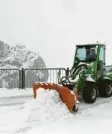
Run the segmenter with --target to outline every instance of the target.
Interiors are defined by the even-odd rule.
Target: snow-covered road
[[[50,92],[45,93],[44,90],[42,94],[40,91],[40,99],[36,100],[34,100],[32,95],[32,91],[31,89],[25,90],[20,90],[16,89],[14,90],[10,90],[2,89],[0,92],[0,134],[4,133],[11,134],[24,134],[34,134],[38,132],[38,134],[42,134],[47,133],[51,134],[56,133],[61,133],[66,134],[71,133],[75,130],[77,134],[85,134],[90,133],[95,134],[99,133],[104,134],[110,134],[112,133],[110,124],[112,124],[112,113],[112,97],[108,98],[97,98],[97,101],[93,104],[85,104],[82,100],[79,106],[79,110],[77,114],[72,114],[67,110],[65,105],[61,103],[56,93]]]
[[[15,106],[19,105],[17,106],[22,105],[27,101],[25,100],[28,100],[32,99],[32,96],[30,95],[19,95],[21,96],[16,96],[4,97],[0,97],[0,106],[14,106],[17,105]]]

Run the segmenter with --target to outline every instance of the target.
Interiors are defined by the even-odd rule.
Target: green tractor
[[[107,98],[108,97],[112,96],[112,74],[107,71],[109,70],[106,70],[105,61],[105,45],[103,44],[88,44],[84,45],[76,45],[76,50],[74,58],[74,62],[72,68],[71,68],[69,76],[66,76],[62,77],[60,83],[65,86],[66,86],[71,90],[73,90],[75,87],[77,90],[78,94],[82,96],[83,100],[87,103],[94,103],[97,97],[98,96]]]

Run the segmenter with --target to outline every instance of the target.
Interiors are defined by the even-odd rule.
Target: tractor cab
[[[97,52],[97,46],[93,45],[92,46],[88,45],[84,46],[81,45],[80,47],[79,44],[76,48],[75,62],[91,62],[96,60]]]
[[[90,74],[92,70],[97,73],[97,77],[95,74],[96,79],[101,77],[102,76],[105,65],[105,45],[103,44],[86,44],[84,45],[78,45],[76,46],[76,50],[74,60],[73,67],[71,68],[74,68],[81,63],[83,63],[87,65],[87,64],[91,65]]]

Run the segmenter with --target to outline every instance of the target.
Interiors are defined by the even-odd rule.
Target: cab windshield
[[[80,61],[95,61],[96,60],[97,50],[97,46],[81,46],[79,47],[78,45],[76,52],[76,59]]]

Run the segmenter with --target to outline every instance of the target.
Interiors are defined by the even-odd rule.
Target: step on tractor
[[[105,65],[105,54],[106,46],[103,44],[95,43],[97,44],[92,44],[76,45],[76,49],[74,59],[72,68],[70,70],[69,75],[65,76],[64,76],[59,80],[59,84],[50,83],[44,83],[38,84],[40,83],[33,82],[33,88],[35,99],[36,97],[36,90],[40,87],[42,87],[46,89],[48,88],[50,89],[54,89],[58,91],[61,98],[64,103],[66,104],[70,111],[74,110],[77,111],[77,105],[76,107],[78,97],[77,94],[82,97],[85,102],[88,103],[94,103],[96,100],[97,96],[104,97],[104,98],[111,97],[112,95],[112,73],[110,73]],[[47,86],[44,85],[48,84],[47,85]]]

